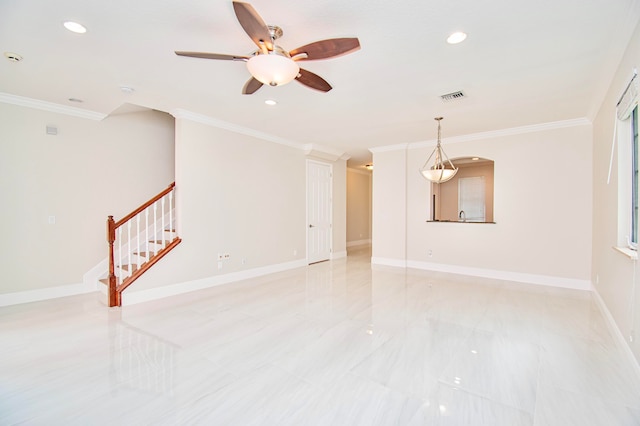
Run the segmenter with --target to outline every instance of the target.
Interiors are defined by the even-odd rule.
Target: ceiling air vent
[[[448,102],[465,98],[467,96],[461,91],[458,91],[454,92],[439,96],[441,97],[441,98],[444,102]]]

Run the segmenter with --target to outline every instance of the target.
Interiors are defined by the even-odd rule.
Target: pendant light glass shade
[[[247,61],[247,68],[253,77],[264,84],[272,86],[279,86],[290,82],[295,79],[299,72],[299,67],[293,60],[286,56],[279,54],[275,51],[268,54],[259,54],[252,57]]]
[[[434,183],[443,183],[453,178],[458,170],[449,159],[442,149],[441,142],[441,130],[440,121],[444,118],[440,117],[436,117],[435,120],[438,121],[438,128],[437,143],[436,147],[420,170],[420,172],[424,178]],[[429,162],[433,157],[433,163]]]
[[[447,181],[454,177],[457,172],[457,169],[450,169],[440,168],[438,169],[421,169],[420,171],[423,176],[428,180],[432,182],[438,183],[442,183]]]

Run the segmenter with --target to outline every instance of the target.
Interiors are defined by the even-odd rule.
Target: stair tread
[[[121,269],[128,271],[129,271],[130,268],[132,268],[132,272],[134,272],[138,269],[138,265],[136,264],[128,264],[126,265],[121,265],[120,268]]]
[[[160,244],[160,245],[164,243],[163,242],[163,240],[149,240],[149,243]],[[176,237],[169,239],[170,238],[165,239],[164,242],[165,244],[169,244],[170,243],[178,237]]]

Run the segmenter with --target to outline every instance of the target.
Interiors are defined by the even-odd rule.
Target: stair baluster
[[[179,244],[181,240],[176,234],[175,229],[174,198],[175,183],[172,183],[169,187],[116,223],[111,215],[107,221],[107,240],[109,247],[109,273],[108,282],[109,306],[121,306],[121,293],[147,270]],[[114,250],[114,241],[118,239],[117,262]],[[127,224],[126,239],[123,245],[123,227]],[[153,209],[153,224],[149,224],[150,209]],[[140,229],[143,211],[145,216],[144,229]],[[135,218],[136,224],[134,230],[136,235],[132,236],[132,222]],[[158,208],[160,208],[160,217],[158,218]],[[152,235],[148,235],[153,227]],[[168,203],[169,211],[165,210]],[[123,260],[129,264],[124,265]],[[143,237],[145,242],[140,242]],[[165,203],[168,197],[169,202]]]

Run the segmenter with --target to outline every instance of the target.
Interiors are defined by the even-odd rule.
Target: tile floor
[[[640,379],[610,336],[602,316],[589,293],[421,271],[371,267],[369,248],[351,250],[348,258],[183,295],[172,300],[163,300],[108,310],[92,294],[0,308],[0,425],[390,425],[585,426],[640,425]]]

